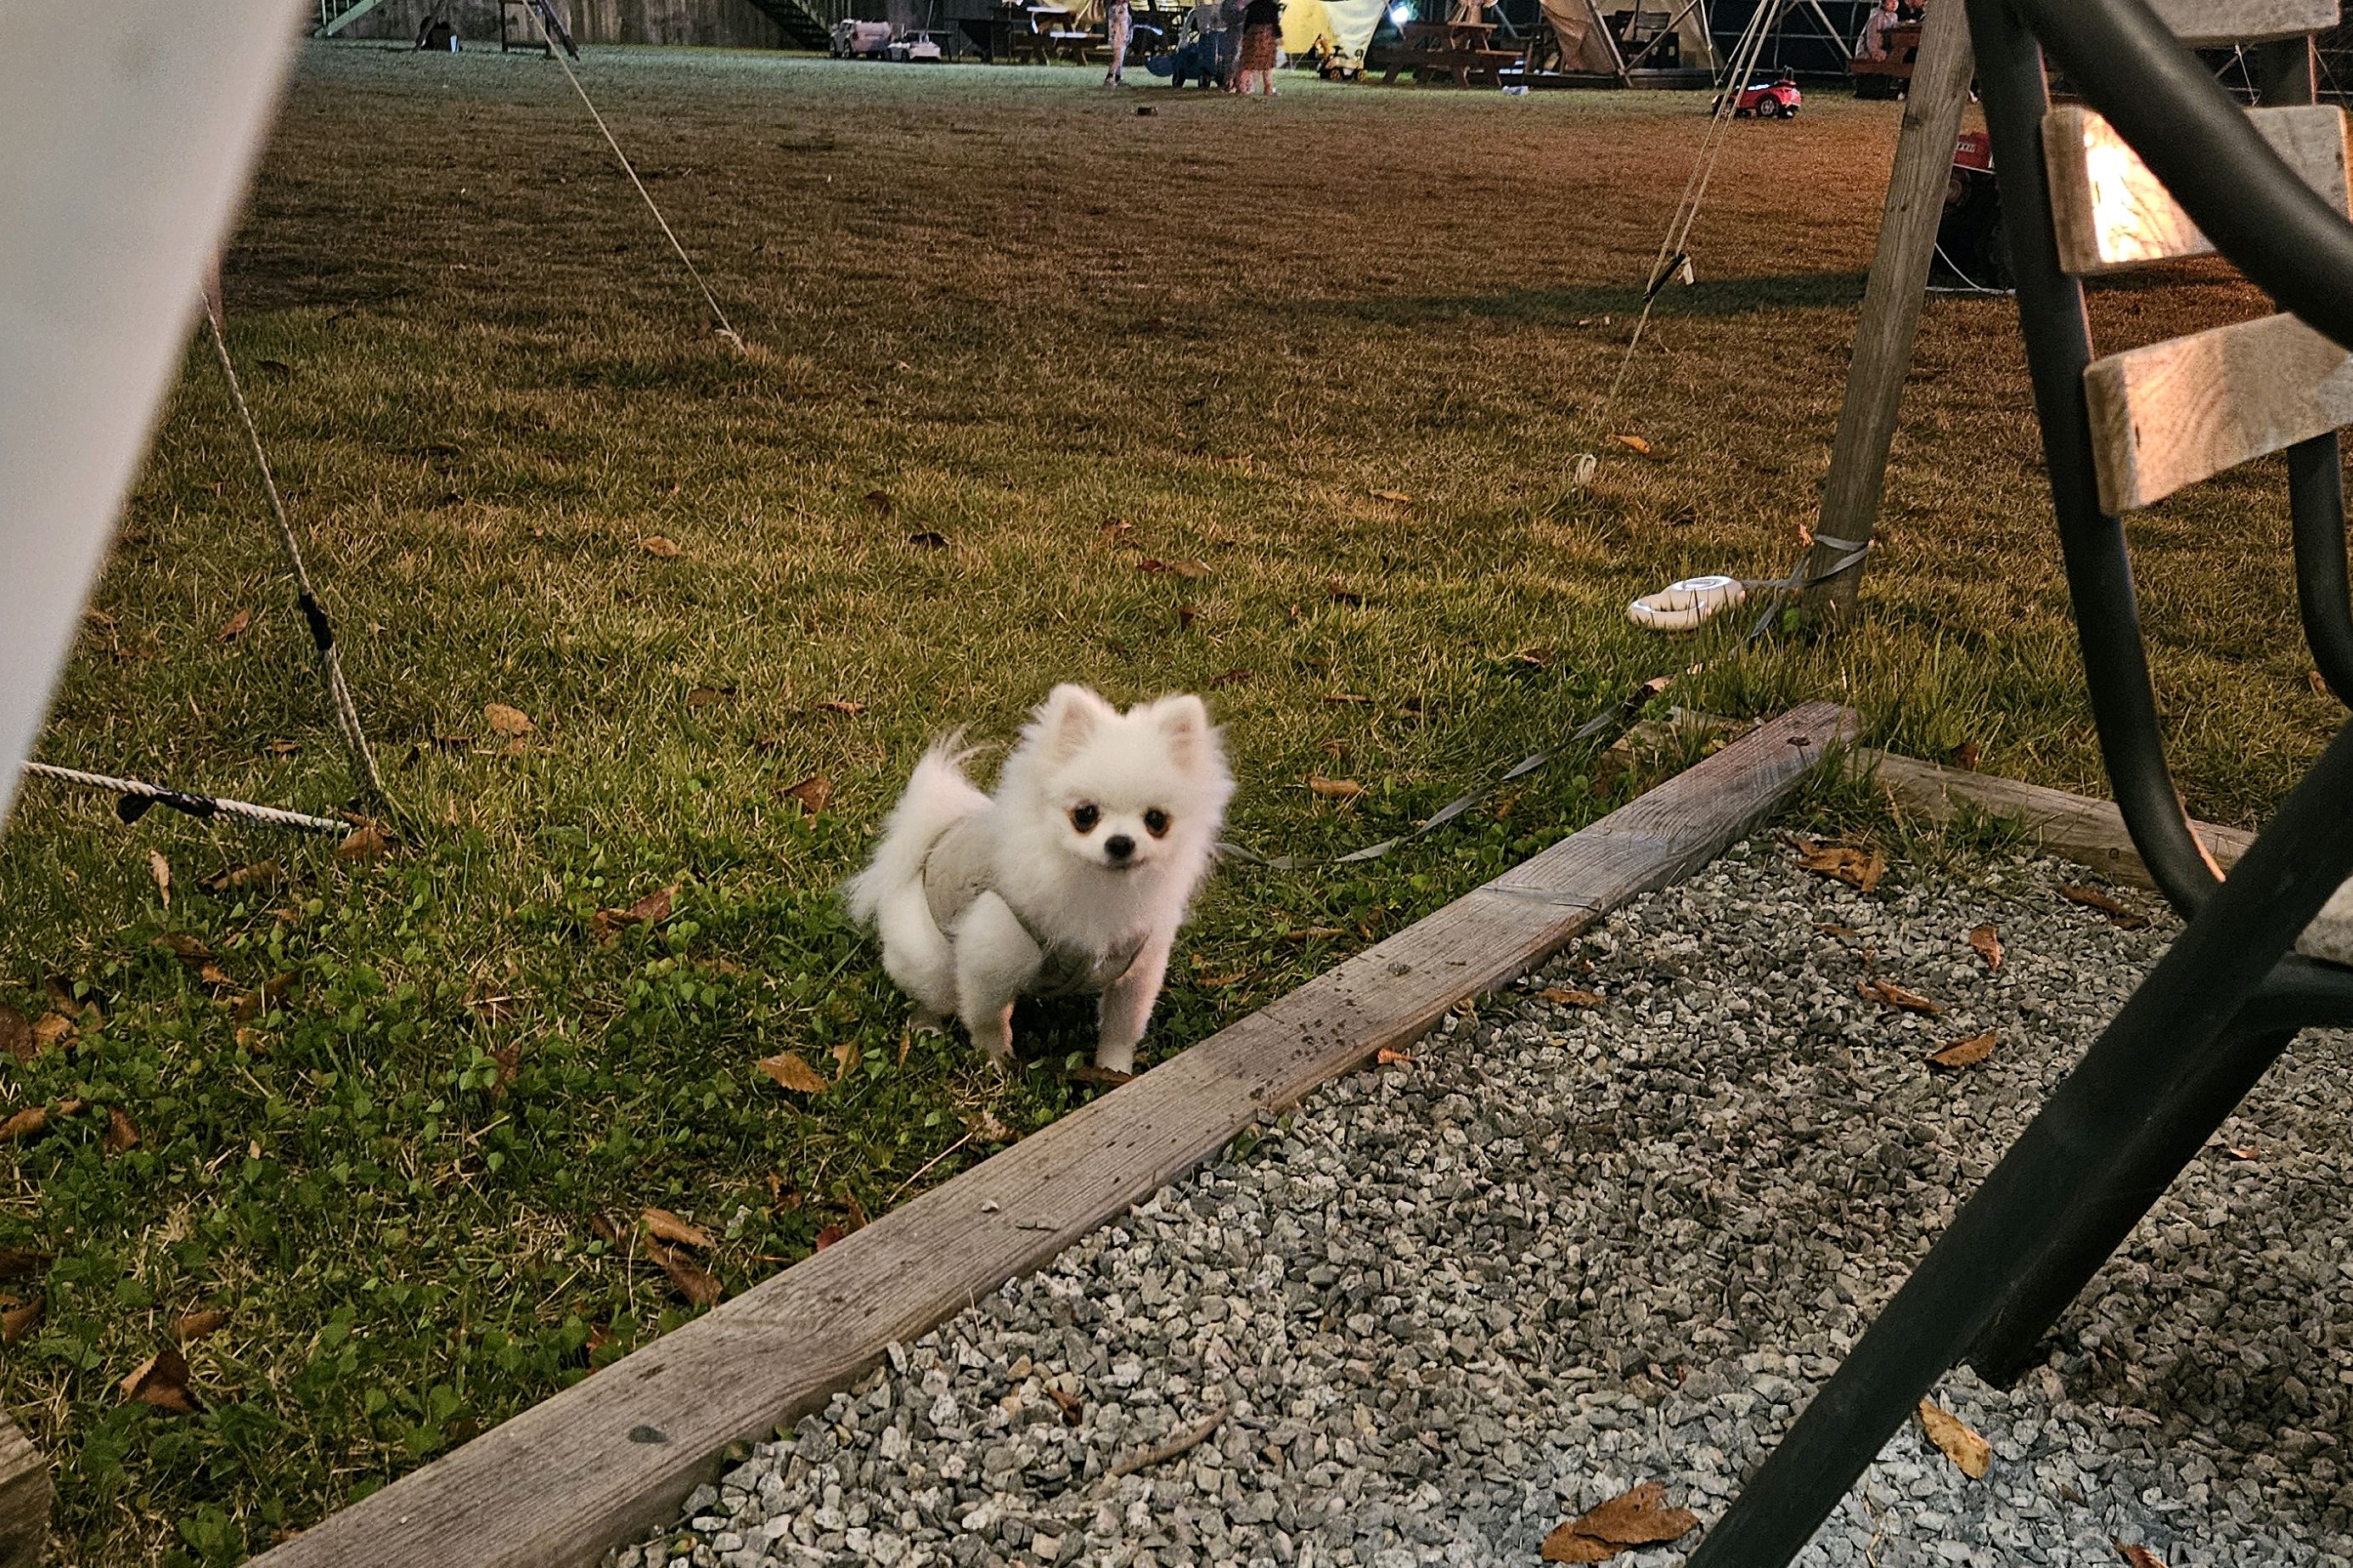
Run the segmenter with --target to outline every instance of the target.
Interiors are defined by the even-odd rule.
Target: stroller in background
[[[1181,89],[1189,83],[1222,89],[1229,85],[1227,72],[1221,61],[1217,37],[1202,32],[1193,14],[1188,13],[1179,31],[1179,41],[1175,48],[1148,57],[1145,65],[1152,76],[1169,78],[1173,86]]]

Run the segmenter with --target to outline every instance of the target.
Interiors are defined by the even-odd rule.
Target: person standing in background
[[[1107,40],[1110,50],[1110,60],[1103,85],[1110,86],[1123,85],[1124,62],[1131,33],[1131,16],[1130,0],[1107,0],[1106,12]]]
[[[1251,77],[1257,76],[1265,97],[1277,96],[1272,79],[1279,46],[1281,0],[1248,0],[1244,10],[1241,50],[1236,91],[1246,96]]]
[[[1240,91],[1240,56],[1244,29],[1244,17],[1248,0],[1217,0],[1223,24],[1219,38],[1220,51],[1219,58],[1221,84],[1227,91]]]

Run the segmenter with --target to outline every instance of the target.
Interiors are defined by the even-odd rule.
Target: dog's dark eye
[[[1167,812],[1159,808],[1150,808],[1143,815],[1143,822],[1148,832],[1155,838],[1165,837],[1171,825],[1171,819]]]
[[[1070,813],[1070,819],[1074,828],[1082,835],[1091,834],[1100,822],[1101,815],[1099,808],[1092,804],[1085,804],[1073,808]]]

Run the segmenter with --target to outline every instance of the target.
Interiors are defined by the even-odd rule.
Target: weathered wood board
[[[2168,260],[2213,253],[2213,245],[2107,121],[2084,104],[2062,104],[2045,115],[2042,141],[2059,258],[2063,269],[2080,276],[2098,275]],[[2339,212],[2348,211],[2348,153],[2345,111],[2334,105],[2253,109],[2249,121],[2286,163]]]
[[[53,1489],[49,1464],[5,1412],[0,1412],[0,1568],[36,1568],[48,1542]]]
[[[255,1560],[258,1568],[577,1568],[671,1514],[733,1440],[761,1437],[863,1373],[889,1343],[914,1338],[1009,1278],[1029,1271],[1218,1150],[1255,1120],[1424,1030],[1462,998],[1504,984],[1630,898],[1687,876],[1781,804],[1810,767],[1856,732],[1852,712],[1820,702],[1785,713],[1597,823],[1256,1013],[826,1249]]]
[[[2116,514],[2148,506],[2180,488],[2353,422],[2353,356],[2291,314],[2279,314],[2214,328],[2105,357],[2087,366],[2084,374],[2102,508]]]
[[[2153,9],[2183,43],[2191,47],[2220,47],[2287,37],[2323,31],[2338,24],[2339,0],[2153,0]]]

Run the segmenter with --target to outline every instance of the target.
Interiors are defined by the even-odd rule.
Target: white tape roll
[[[1629,606],[1628,616],[1636,626],[1660,632],[1681,632],[1694,630],[1722,610],[1738,605],[1746,598],[1746,588],[1739,580],[1729,576],[1711,574],[1678,581],[1659,591],[1633,601]]]

